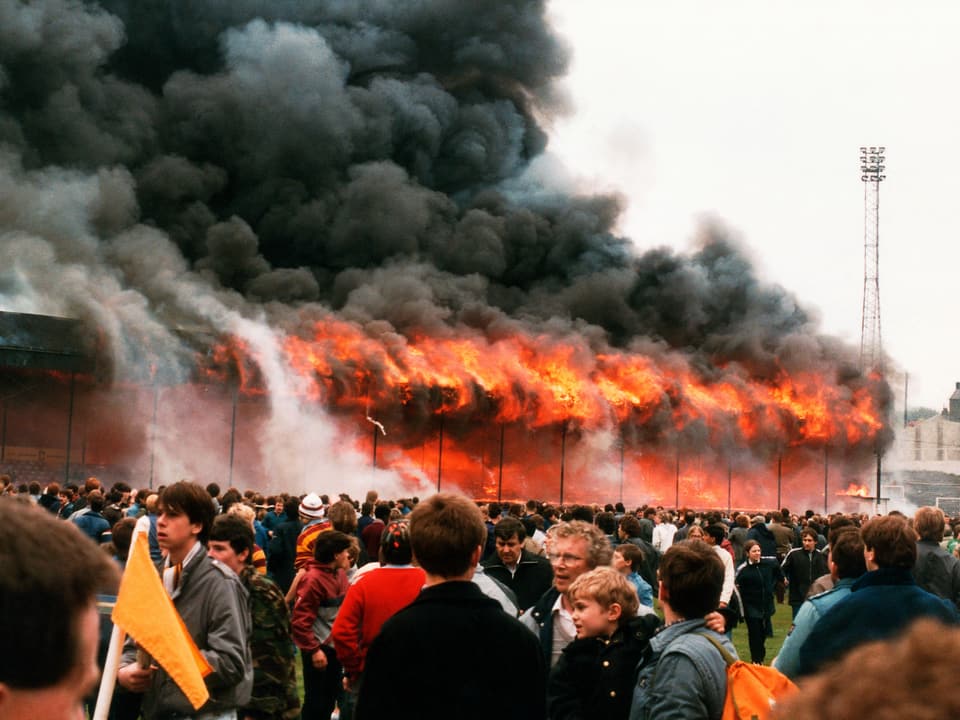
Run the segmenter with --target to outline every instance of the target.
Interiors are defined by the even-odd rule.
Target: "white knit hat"
[[[304,517],[315,519],[324,518],[324,510],[322,502],[319,496],[314,493],[308,493],[302,500],[299,507],[299,514]]]

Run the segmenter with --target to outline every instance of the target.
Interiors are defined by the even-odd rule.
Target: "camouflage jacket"
[[[240,579],[249,592],[252,621],[251,650],[254,673],[253,687],[249,703],[238,713],[239,717],[249,716],[264,720],[294,720],[300,717],[300,704],[298,695],[295,662],[295,648],[291,635],[290,614],[282,591],[271,579],[257,572],[251,564],[241,571]]]

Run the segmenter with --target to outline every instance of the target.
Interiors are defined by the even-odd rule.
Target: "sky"
[[[960,376],[956,327],[960,243],[958,239],[960,180],[949,151],[950,138],[960,125],[960,42],[960,6],[944,2],[879,2],[806,0],[802,2],[677,0],[667,3],[620,0],[552,0],[550,10],[555,25],[572,46],[573,58],[566,84],[571,111],[551,124],[550,156],[584,189],[619,191],[629,203],[618,228],[642,250],[661,245],[690,250],[703,219],[718,220],[738,237],[764,281],[787,288],[820,322],[821,330],[860,346],[864,263],[864,183],[860,180],[859,147],[886,146],[886,179],[880,185],[879,222],[882,338],[898,403],[902,403],[906,375],[909,406],[944,407]]]

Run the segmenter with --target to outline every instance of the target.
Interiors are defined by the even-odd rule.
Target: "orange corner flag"
[[[132,637],[168,673],[195,708],[199,709],[210,697],[203,678],[213,671],[195,644],[167,592],[150,558],[146,533],[139,533],[130,551],[125,571],[122,577],[116,603],[112,615],[113,621]]]

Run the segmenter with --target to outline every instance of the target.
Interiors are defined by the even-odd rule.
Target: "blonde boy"
[[[577,632],[577,638],[565,648],[557,664],[551,672],[548,688],[548,709],[551,720],[564,718],[587,717],[610,719],[624,719],[628,717],[634,680],[634,671],[648,645],[649,639],[660,625],[660,620],[651,609],[640,605],[635,588],[626,577],[611,567],[599,567],[578,577],[567,590],[567,598],[573,608],[572,615]]]

